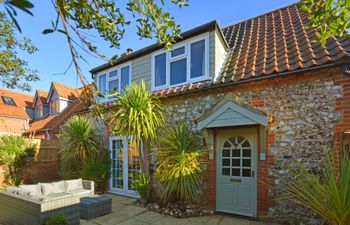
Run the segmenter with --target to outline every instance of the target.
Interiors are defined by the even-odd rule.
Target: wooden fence
[[[59,140],[53,140],[35,139],[36,148],[35,149],[35,156],[33,161],[31,165],[27,167],[25,171],[24,182],[29,184],[33,183],[44,182],[48,181],[57,180],[61,177],[59,175],[60,165],[59,144]],[[0,187],[4,180],[4,174],[0,165]]]

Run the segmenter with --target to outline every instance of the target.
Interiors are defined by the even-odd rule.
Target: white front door
[[[257,167],[257,128],[243,128],[241,129],[229,129],[218,132],[217,150],[217,210],[219,211],[252,217],[256,217],[257,187],[256,169]]]
[[[109,191],[111,192],[129,196],[133,196],[137,197],[138,193],[132,188],[132,182],[135,177],[141,172],[140,159],[139,151],[136,147],[134,143],[130,142],[129,138],[123,137],[110,137],[109,142],[109,149],[111,161],[111,173],[109,185]]]

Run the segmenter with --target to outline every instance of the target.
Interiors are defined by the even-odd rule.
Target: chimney
[[[127,55],[131,54],[133,51],[131,48],[128,48],[126,54]]]

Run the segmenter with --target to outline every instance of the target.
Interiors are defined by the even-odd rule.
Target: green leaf
[[[43,34],[47,34],[52,33],[55,31],[51,29],[45,29],[42,33]]]

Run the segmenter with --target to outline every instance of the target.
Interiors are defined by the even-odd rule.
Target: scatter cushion
[[[58,181],[60,182],[45,183],[41,183],[43,195],[46,196],[48,196],[50,194],[63,193],[65,192],[65,188],[64,181]]]
[[[71,194],[73,196],[88,196],[92,194],[91,191],[91,190],[82,189],[78,189],[76,190],[72,190],[67,193]]]
[[[83,189],[82,179],[80,178],[78,179],[68,180],[64,181],[65,183],[65,190],[68,192],[75,190],[79,190]]]
[[[42,195],[41,186],[40,184],[35,184],[31,185],[21,185],[19,186],[21,191],[25,192],[29,192],[32,195]]]

